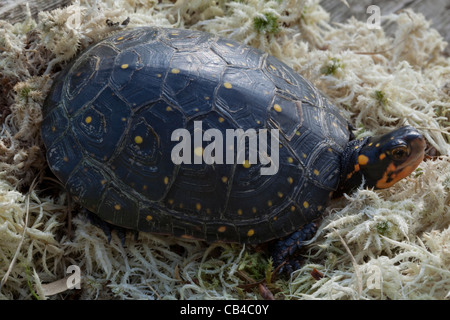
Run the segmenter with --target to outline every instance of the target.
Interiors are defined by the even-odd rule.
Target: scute
[[[128,125],[128,131],[124,138],[122,148],[116,153],[111,165],[114,169],[114,173],[118,179],[141,194],[145,198],[152,201],[159,201],[166,193],[175,173],[175,166],[171,159],[171,151],[176,142],[171,141],[171,132],[183,124],[183,117],[180,111],[170,107],[165,101],[161,100],[140,109],[130,119]]]
[[[70,133],[68,132],[50,146],[48,147],[47,152],[47,159],[49,163],[50,167],[56,176],[65,184],[74,170],[82,159],[83,156],[82,149],[78,143]]]
[[[99,198],[98,214],[106,221],[116,225],[135,230],[137,225],[139,210],[139,201],[128,190],[124,190],[124,188],[117,184],[121,182],[109,182],[100,199]]]
[[[97,213],[98,211],[98,207],[99,195],[102,194],[110,179],[105,173],[97,168],[98,164],[84,160],[79,166],[77,166],[70,176],[67,181],[68,190],[75,200],[80,202],[83,206],[92,212]]]
[[[66,112],[61,102],[54,104],[58,107],[53,108],[47,112],[47,117],[43,120],[41,133],[43,140],[47,141],[54,140],[58,139],[69,127],[69,123]]]
[[[241,44],[232,40],[219,38],[216,42],[212,44],[211,49],[214,53],[222,59],[228,65],[241,69],[255,69],[259,68],[265,56],[266,55],[262,55],[260,51],[254,48],[247,46]]]
[[[300,100],[294,99],[290,97],[286,97],[282,95],[277,92],[274,97],[273,101],[269,110],[269,119],[274,123],[275,127],[283,133],[287,140],[291,140],[298,130],[302,125],[303,121],[302,110],[302,104]]]
[[[310,83],[279,60],[246,45],[198,31],[145,27],[122,32],[91,46],[59,75],[45,103],[42,134],[50,167],[76,201],[108,222],[131,229],[213,241],[256,243],[285,236],[322,214],[330,194],[339,184],[340,156],[350,136],[347,123],[334,106],[325,99]],[[279,161],[276,175],[261,175],[261,169],[268,164],[237,162],[236,142],[231,150],[224,140],[221,147],[224,156],[232,150],[233,164],[173,163],[170,152],[181,141],[171,140],[175,129],[188,129],[191,142],[195,141],[196,120],[202,122],[201,135],[211,128],[225,135],[228,129],[262,134],[279,129],[279,141],[270,138],[267,145],[278,151]],[[251,151],[259,151],[258,155],[274,162],[275,156],[270,150],[253,150],[247,145],[243,152],[247,158]],[[211,141],[203,141],[200,149],[189,152],[211,152]]]
[[[131,114],[131,111],[127,103],[120,99],[111,88],[107,87],[100,93],[98,93],[96,98],[84,108],[75,116],[71,118],[71,124],[74,134],[84,149],[92,157],[99,161],[105,162],[110,159],[121,142],[122,137],[128,126],[127,122]]]
[[[94,46],[85,53],[82,58],[75,61],[66,77],[65,88],[65,92],[61,98],[65,103],[69,116],[75,114],[94,98],[103,90],[109,79],[114,66],[114,58],[117,53],[115,49],[105,44],[100,43]]]
[[[229,67],[224,70],[215,95],[216,107],[225,114],[229,115],[238,126],[244,130],[257,127],[259,123],[266,124],[267,112],[271,103],[275,89],[275,85],[269,81],[257,81],[265,78],[260,70],[249,70]]]
[[[167,46],[160,42],[153,42],[145,46],[141,44],[137,46],[120,53],[117,57],[112,71],[112,75],[110,80],[112,88],[133,108],[139,108],[153,102],[158,101],[163,94],[167,74],[171,58],[175,50]]]

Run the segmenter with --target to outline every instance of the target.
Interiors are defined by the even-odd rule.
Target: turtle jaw
[[[410,155],[404,160],[400,163],[396,163],[396,161],[391,161],[387,167],[382,177],[376,183],[375,187],[378,189],[382,189],[391,187],[395,183],[411,174],[419,165],[424,159],[426,143],[425,140],[421,134],[418,133],[412,137],[407,140],[410,150]]]

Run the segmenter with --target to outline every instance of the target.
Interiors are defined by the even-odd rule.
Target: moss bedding
[[[340,24],[330,24],[329,16],[315,0],[296,0],[276,1],[250,0],[231,2],[221,0],[167,1],[113,0],[102,1],[83,0],[66,8],[40,13],[38,23],[31,18],[14,25],[0,20],[0,274],[1,282],[0,299],[259,299],[261,294],[254,282],[263,280],[276,299],[448,299],[450,295],[450,157],[450,59],[441,55],[446,43],[422,15],[408,10],[384,17],[385,21],[397,23],[397,28],[391,36],[382,29],[370,30],[363,21],[351,19]],[[102,232],[88,223],[85,216],[76,212],[69,213],[70,200],[47,170],[40,133],[41,107],[55,74],[83,48],[120,28],[108,26],[105,19],[121,22],[130,16],[129,28],[141,25],[154,25],[204,30],[246,43],[278,57],[311,80],[343,110],[356,126],[358,137],[382,133],[404,124],[413,125],[423,132],[429,144],[428,153],[435,156],[422,163],[414,173],[387,191],[362,190],[333,202],[322,221],[318,234],[306,250],[304,266],[289,277],[271,278],[271,267],[263,246],[208,244],[140,233],[138,240],[129,235],[124,248],[115,234],[109,244]],[[81,289],[50,295],[44,284],[64,278],[69,265],[78,265],[82,273]]]

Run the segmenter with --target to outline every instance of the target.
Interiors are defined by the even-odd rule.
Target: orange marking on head
[[[367,156],[363,155],[359,155],[358,158],[358,164],[361,165],[367,165],[368,161],[369,163],[369,158]]]
[[[418,157],[417,160],[401,169],[401,170],[397,171],[397,168],[394,163],[390,163],[383,175],[381,179],[378,180],[376,184],[376,188],[381,189],[390,187],[397,182],[411,174],[423,160],[423,157]]]
[[[359,164],[355,164],[354,167],[354,171],[351,172],[347,174],[347,180],[349,180],[353,175],[354,174],[360,170],[360,166]]]
[[[382,160],[386,158],[386,154],[385,153],[381,153],[383,154],[380,154],[379,159]]]

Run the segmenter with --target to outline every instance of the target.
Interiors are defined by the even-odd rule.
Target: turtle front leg
[[[285,271],[290,274],[301,267],[301,260],[298,255],[298,250],[302,247],[304,242],[311,239],[315,234],[319,225],[315,222],[311,222],[311,223],[304,225],[301,229],[277,241],[274,246],[272,250],[272,255],[275,267],[281,266],[279,272]]]

